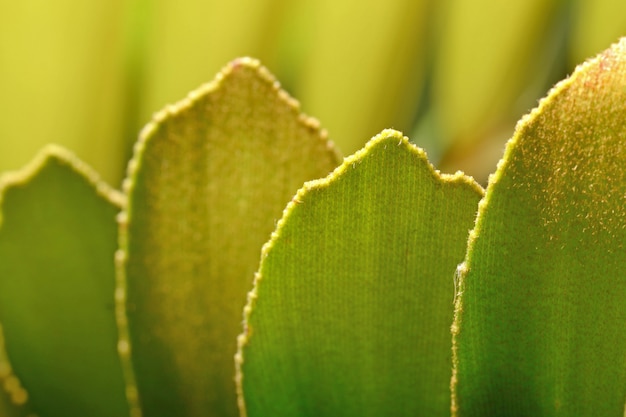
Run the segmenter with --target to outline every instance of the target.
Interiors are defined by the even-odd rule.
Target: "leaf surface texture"
[[[127,292],[118,306],[128,314],[128,333],[132,347],[132,356],[143,412],[148,416],[237,416],[234,376],[234,358],[246,294],[251,288],[262,245],[269,237],[286,204],[305,181],[324,176],[340,163],[337,154],[315,121],[300,114],[297,104],[282,91],[273,77],[253,59],[239,59],[227,66],[213,83],[203,86],[183,101],[162,111],[143,132],[131,165],[127,184],[128,208],[121,220],[120,289]]]
[[[623,416],[626,391],[626,311],[623,304],[626,293],[626,251],[626,99],[626,38],[595,58],[578,67],[571,77],[557,85],[535,110],[521,121],[487,190],[469,246],[455,321],[456,376],[453,382],[455,406],[458,416]]]
[[[266,416],[448,416],[450,408],[451,346],[450,326],[453,316],[454,270],[464,256],[468,234],[473,224],[482,189],[470,179],[461,174],[442,176],[429,164],[424,153],[396,131],[387,130],[382,132],[325,179],[307,183],[290,203],[271,240],[264,248],[262,263],[246,308],[245,332],[240,338],[240,351],[238,357],[240,393],[249,417]]]
[[[32,164],[19,173],[9,174],[0,179],[0,319],[4,333],[8,361],[0,359],[0,375],[0,381],[17,376],[34,411],[46,417],[69,416],[120,417],[128,414],[122,368],[117,353],[117,332],[114,313],[115,272],[113,259],[117,244],[117,230],[115,217],[122,203],[121,196],[104,185],[91,170],[68,153],[57,147],[47,147]]]

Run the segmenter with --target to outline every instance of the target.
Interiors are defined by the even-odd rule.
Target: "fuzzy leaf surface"
[[[245,332],[240,338],[238,383],[248,417],[273,416],[450,416],[451,344],[450,326],[453,317],[454,275],[457,264],[463,260],[469,231],[473,225],[482,190],[476,183],[461,174],[441,176],[428,162],[425,153],[411,144],[399,132],[387,130],[371,140],[364,149],[349,158],[327,178],[305,184],[288,207],[271,240],[264,248],[262,262],[246,310]]]
[[[127,313],[132,356],[143,412],[148,416],[237,416],[234,376],[234,357],[247,293],[251,288],[262,245],[269,237],[286,204],[305,181],[324,176],[340,163],[337,154],[315,122],[300,114],[297,104],[282,91],[273,77],[253,59],[239,59],[227,66],[215,81],[192,93],[186,100],[161,112],[144,131],[131,164],[129,180],[126,185],[128,208],[121,220],[120,289],[127,289],[126,298],[117,306]]]
[[[70,416],[118,417],[128,415],[122,368],[117,353],[117,333],[114,311],[115,270],[113,261],[117,243],[116,213],[120,210],[121,196],[104,185],[93,172],[66,152],[56,147],[49,147],[29,166],[19,173],[7,175],[0,180],[0,319],[4,332],[7,355],[12,367],[3,371],[18,377],[28,395],[29,402],[36,413],[45,417]]]
[[[487,190],[469,246],[454,325],[456,374],[453,382],[454,405],[459,416],[623,416],[626,393],[626,268],[626,80],[626,37],[594,59],[578,67],[571,77],[557,85],[535,110],[521,121]]]

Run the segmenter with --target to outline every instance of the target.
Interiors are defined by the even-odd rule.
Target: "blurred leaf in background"
[[[609,0],[456,0],[334,1],[236,0],[232,1],[114,0],[58,0],[54,2],[0,0],[0,172],[24,165],[45,143],[56,142],[72,149],[117,187],[137,133],[154,112],[210,79],[227,62],[243,54],[257,57],[284,82],[286,90],[302,100],[303,111],[316,116],[345,154],[351,154],[376,133],[389,126],[403,131],[428,151],[432,161],[446,171],[463,169],[483,184],[502,154],[504,143],[512,133],[514,121],[533,107],[543,92],[573,69],[575,63],[600,51],[626,33],[626,3]]]

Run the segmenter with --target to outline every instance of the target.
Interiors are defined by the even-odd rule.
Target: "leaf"
[[[461,268],[460,296],[457,303],[454,329],[455,363],[456,369],[453,384],[454,405],[459,416],[623,416],[626,391],[626,310],[623,305],[626,294],[626,253],[623,246],[626,238],[626,42],[625,38],[596,58],[578,67],[571,77],[557,85],[530,115],[522,119],[486,192],[470,242],[465,266]]]
[[[237,416],[233,362],[246,294],[251,288],[262,244],[268,239],[283,208],[304,181],[326,175],[338,164],[338,156],[315,122],[301,115],[295,102],[280,90],[274,78],[253,59],[239,59],[227,66],[215,81],[194,92],[184,101],[161,112],[143,132],[131,165],[126,191],[128,195],[127,211],[121,220],[120,291],[127,293],[117,306],[127,312],[132,357],[143,410],[146,416]]]
[[[28,393],[32,409],[44,416],[128,416],[123,375],[117,352],[117,332],[114,313],[114,291],[115,279],[113,258],[117,242],[115,216],[121,205],[121,196],[104,185],[93,172],[66,152],[56,147],[48,147],[33,163],[21,172],[3,177],[0,181],[1,222],[0,227],[0,318],[4,331],[7,354],[15,373]]]
[[[277,55],[277,38],[285,17],[285,9],[291,4],[282,0],[204,1],[188,1],[183,8],[178,1],[161,1],[141,0],[142,4],[136,11],[135,22],[146,22],[140,33],[146,40],[139,50],[146,70],[143,79],[137,80],[144,86],[141,107],[142,121],[151,116],[155,109],[161,108],[164,103],[170,103],[200,84],[206,81],[207,77],[219,70],[224,63],[236,56],[245,55],[255,56],[267,64]]]
[[[248,416],[448,416],[450,408],[451,346],[450,324],[453,318],[454,270],[464,256],[468,233],[472,226],[482,190],[473,180],[458,173],[452,176],[439,174],[428,162],[425,153],[412,145],[396,131],[387,130],[382,132],[325,179],[306,183],[289,205],[270,242],[264,247],[261,266],[246,308],[245,333],[240,337],[238,354],[240,401]]]

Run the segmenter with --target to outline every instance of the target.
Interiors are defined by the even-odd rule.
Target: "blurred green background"
[[[604,49],[626,33],[626,2],[619,0],[359,0],[244,0],[212,1],[190,0],[0,0],[0,171],[16,169],[27,163],[44,144],[54,142],[70,148],[103,175],[112,185],[118,187],[139,131],[162,106],[180,100],[191,90],[212,79],[225,63],[239,56],[257,56],[278,78],[286,90],[300,101],[304,112],[317,118],[346,156],[362,146],[368,139],[386,127],[398,128],[427,150],[432,161],[445,173],[462,169],[483,183],[495,167],[519,117],[528,112],[553,84],[571,72],[576,64]]]

